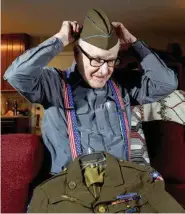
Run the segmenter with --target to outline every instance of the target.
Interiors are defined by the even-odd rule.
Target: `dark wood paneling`
[[[1,64],[1,90],[16,90],[12,87],[11,87],[9,83],[3,79],[3,76],[5,72],[7,69],[18,56],[22,55],[25,51],[25,50],[29,48],[29,35],[25,34],[2,34],[1,37],[1,57],[2,55]]]

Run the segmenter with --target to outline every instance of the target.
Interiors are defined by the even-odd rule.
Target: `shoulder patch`
[[[151,176],[154,182],[159,181],[164,181],[163,177],[161,175],[158,171],[154,171],[150,173]]]

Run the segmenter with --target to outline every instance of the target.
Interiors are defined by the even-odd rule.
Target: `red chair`
[[[2,157],[1,196],[2,200],[1,203],[2,213],[18,213],[25,212],[30,193],[30,184],[37,180],[39,176],[37,176],[40,168],[44,166],[44,171],[47,175],[47,169],[48,164],[43,163],[43,158],[44,148],[38,136],[27,134],[11,134],[7,135],[2,135],[1,147]],[[152,166],[158,170],[161,173],[165,180],[166,188],[178,202],[185,206],[185,149],[184,130],[184,126],[173,122],[157,121],[144,123],[143,126]],[[41,170],[42,179],[45,179],[44,173]]]
[[[165,181],[167,191],[181,204],[185,207],[185,128],[184,126],[174,122],[160,121],[152,121],[144,124],[143,123],[143,127],[145,135],[151,161],[151,165],[161,173]]]
[[[43,157],[43,146],[40,141],[40,137],[30,134],[10,134],[6,135],[1,135],[1,155],[2,159],[1,166],[1,213],[18,213],[25,212],[26,210],[29,195],[30,185],[35,177],[36,177],[40,169],[42,163]]]

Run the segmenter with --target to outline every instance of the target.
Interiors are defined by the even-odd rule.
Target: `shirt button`
[[[75,189],[77,185],[75,181],[70,181],[68,185],[70,189]]]
[[[103,130],[104,130],[104,126],[100,126],[100,129]]]
[[[100,205],[98,208],[98,212],[101,213],[105,213],[106,211],[106,209],[104,205]]]
[[[62,172],[63,170],[63,172],[67,171],[67,168],[63,168]]]

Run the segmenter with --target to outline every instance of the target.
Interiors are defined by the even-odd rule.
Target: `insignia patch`
[[[164,181],[162,177],[159,172],[155,171],[151,173],[151,175],[153,179],[153,181]]]
[[[136,193],[127,193],[129,194],[125,194],[117,196],[116,197],[117,200],[114,201],[110,204],[114,205],[122,203],[126,203],[133,200],[138,200],[142,197],[140,196]]]
[[[116,199],[127,199],[132,198],[139,195],[135,192],[134,193],[122,194],[118,196],[116,196]]]
[[[135,206],[134,208],[130,208],[125,211],[127,213],[133,213],[138,212],[138,210]]]

